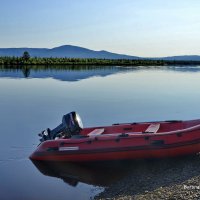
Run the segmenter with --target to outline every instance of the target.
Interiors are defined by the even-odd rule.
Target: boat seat
[[[95,129],[88,134],[88,136],[96,136],[100,135],[104,132],[104,128],[99,128],[101,129]]]
[[[145,129],[144,133],[155,133],[159,130],[160,126],[160,124],[158,123],[153,123],[155,124],[150,124],[146,130]]]

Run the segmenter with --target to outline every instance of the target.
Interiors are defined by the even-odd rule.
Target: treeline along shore
[[[158,66],[179,65],[200,65],[200,61],[182,61],[172,60],[174,61],[168,60],[161,60],[141,59],[134,60],[122,59],[106,59],[86,58],[46,58],[23,56],[21,57],[0,57],[0,65],[9,66],[40,65],[50,66],[53,65],[92,65],[113,66]]]

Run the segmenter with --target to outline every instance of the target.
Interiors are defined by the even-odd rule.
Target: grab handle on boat
[[[151,142],[151,145],[157,146],[161,146],[164,145],[164,140],[155,140]]]
[[[182,133],[177,133],[177,135],[176,133],[177,137],[181,137],[182,135]]]
[[[117,142],[119,142],[121,138],[125,138],[129,137],[129,134],[123,133],[119,135],[118,134],[115,140]]]
[[[129,135],[130,134],[123,133],[118,136],[123,138],[124,137],[128,137]]]
[[[182,122],[182,120],[166,120],[163,122],[175,123]]]

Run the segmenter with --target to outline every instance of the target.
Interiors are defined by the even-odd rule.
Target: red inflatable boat
[[[75,112],[69,114],[64,116],[62,124],[52,131],[48,130],[45,137],[45,132],[43,132],[43,140],[30,157],[33,160],[58,161],[86,162],[91,161],[119,160],[128,159],[136,159],[157,158],[170,157],[193,154],[200,152],[200,120],[182,121],[143,122],[139,123],[115,124],[111,126],[102,127],[82,128],[82,125]],[[49,133],[54,131],[54,133]]]

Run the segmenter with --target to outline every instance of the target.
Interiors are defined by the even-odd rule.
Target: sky
[[[0,0],[0,48],[19,47],[51,48],[67,44],[79,46],[95,50],[103,50],[137,56],[154,57],[181,55],[200,55],[200,1],[198,0],[99,0],[4,0]]]

